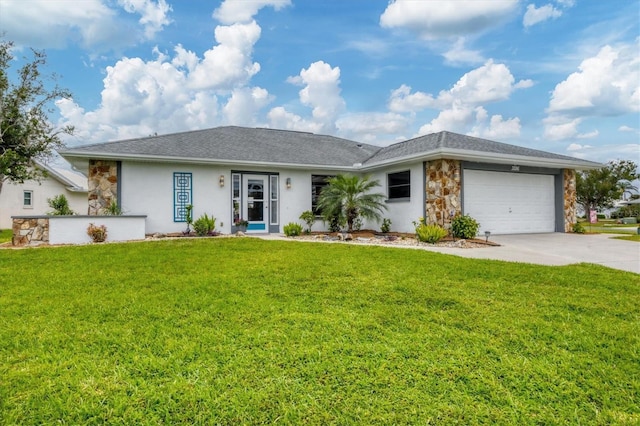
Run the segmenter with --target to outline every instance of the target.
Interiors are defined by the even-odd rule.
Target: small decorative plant
[[[106,208],[104,214],[106,215],[115,216],[119,216],[123,214],[121,207],[118,205],[116,200],[111,200],[109,204]]]
[[[448,231],[438,225],[434,224],[428,224],[421,223],[415,227],[417,241],[433,244],[438,242],[447,235]]]
[[[386,233],[390,232],[391,224],[392,223],[390,219],[386,218],[384,218],[382,222],[382,224],[380,228],[382,233]]]
[[[215,228],[215,224],[216,220],[214,216],[210,217],[205,213],[196,220],[193,224],[194,230],[198,236],[203,236],[207,235],[212,232]]]
[[[305,233],[310,234],[311,230],[316,218],[315,214],[310,210],[307,210],[302,213],[299,218],[304,221],[307,226]]]
[[[290,237],[299,236],[302,232],[303,230],[302,225],[298,224],[299,223],[290,222],[283,227],[284,234],[288,237]]]
[[[185,232],[185,234],[189,234],[191,231],[190,227],[193,222],[192,214],[193,206],[192,204],[189,204],[185,206],[185,220],[187,224],[187,228]]]
[[[248,221],[242,218],[239,218],[234,220],[234,225],[237,227],[245,228],[249,225]]]
[[[469,239],[475,238],[481,225],[474,219],[468,215],[458,215],[452,219],[451,224],[451,231],[454,238]]]
[[[87,229],[87,235],[91,236],[92,241],[96,243],[105,241],[107,236],[107,229],[105,225],[96,226],[92,223],[90,223]]]
[[[573,232],[579,234],[583,234],[586,232],[584,227],[583,227],[581,223],[577,222],[573,224],[572,229]]]

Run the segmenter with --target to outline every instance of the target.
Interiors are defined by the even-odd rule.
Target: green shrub
[[[311,233],[311,229],[316,219],[315,215],[311,210],[307,210],[302,213],[299,218],[304,221],[307,226],[306,233]]]
[[[214,216],[210,217],[205,213],[196,220],[193,224],[194,230],[198,236],[204,236],[208,234],[214,230],[216,220]]]
[[[302,232],[303,230],[302,225],[301,225],[297,223],[291,222],[287,224],[286,224],[283,229],[286,236],[289,237],[299,236]]]
[[[390,232],[391,223],[392,223],[390,219],[386,218],[384,218],[382,222],[381,228],[380,228],[382,233],[386,233]]]
[[[452,235],[456,238],[467,239],[471,239],[475,238],[481,225],[474,219],[468,215],[459,215],[454,217],[451,223],[451,229]]]
[[[47,204],[54,210],[46,214],[50,215],[58,216],[61,215],[74,215],[75,213],[69,206],[68,201],[64,194],[61,194],[48,199],[47,200]]]
[[[581,223],[577,222],[572,225],[572,231],[575,233],[579,234],[583,234],[585,233],[585,229],[582,225]]]
[[[421,242],[425,242],[435,244],[447,235],[447,231],[439,225],[431,224],[430,225],[424,224],[419,224],[416,228],[416,235],[417,239]]]

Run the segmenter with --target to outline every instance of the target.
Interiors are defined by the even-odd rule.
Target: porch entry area
[[[247,221],[246,233],[279,233],[279,175],[272,173],[242,172],[232,172],[232,179],[232,233],[242,230],[242,221]]]

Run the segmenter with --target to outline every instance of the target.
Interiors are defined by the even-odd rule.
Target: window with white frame
[[[24,190],[26,191],[23,191],[23,207],[26,208],[33,208],[33,191],[28,190]]]
[[[388,199],[410,199],[410,170],[394,173],[389,173],[387,176]]]

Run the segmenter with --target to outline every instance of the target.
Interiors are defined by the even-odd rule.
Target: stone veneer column
[[[100,215],[110,204],[112,200],[117,201],[118,188],[117,161],[95,160],[89,160],[88,190],[88,215]]]
[[[563,188],[564,210],[564,232],[572,232],[573,223],[574,225],[577,220],[577,215],[576,211],[577,207],[576,182],[576,171],[572,169],[563,169]]]
[[[460,161],[456,160],[441,159],[427,162],[426,167],[426,222],[429,224],[438,224],[446,228],[450,227],[451,217],[461,213],[461,166]]]

